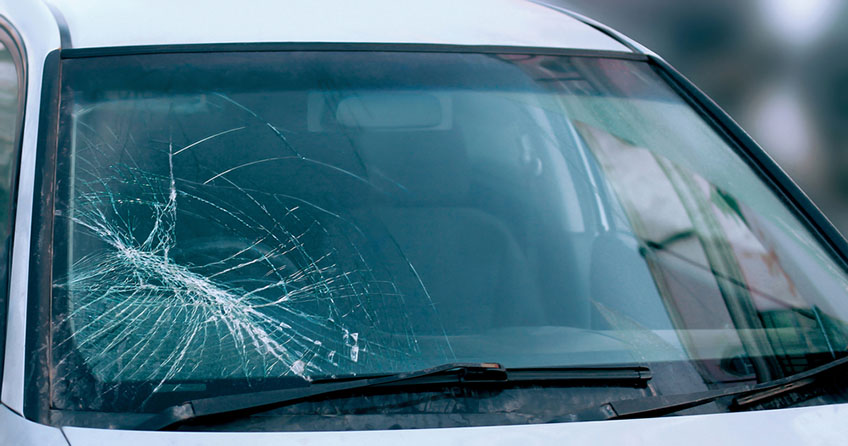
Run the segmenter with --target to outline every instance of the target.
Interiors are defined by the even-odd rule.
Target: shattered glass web
[[[101,385],[131,381],[152,382],[154,393],[170,381],[206,379],[244,379],[293,375],[304,377],[400,370],[449,360],[454,356],[446,336],[430,336],[425,348],[408,317],[413,312],[418,326],[441,327],[433,305],[413,266],[396,250],[405,267],[405,279],[381,264],[392,262],[363,248],[369,242],[354,220],[291,195],[245,188],[228,177],[229,172],[265,160],[253,160],[246,149],[243,164],[231,166],[203,166],[204,178],[181,178],[174,173],[188,150],[203,150],[203,143],[257,122],[235,125],[178,148],[169,129],[161,130],[167,140],[150,140],[144,148],[154,154],[137,163],[138,149],[126,142],[127,129],[114,129],[96,119],[95,107],[79,108],[70,200],[66,208],[57,205],[57,225],[67,225],[71,240],[68,270],[55,272],[54,296],[66,296],[66,307],[54,306],[54,364],[57,381],[89,374]],[[277,128],[227,96],[214,97],[216,107],[243,110],[233,115],[259,122],[276,136],[282,158],[300,158],[304,163],[322,164],[297,153]],[[194,238],[190,228],[205,227],[205,236]]]

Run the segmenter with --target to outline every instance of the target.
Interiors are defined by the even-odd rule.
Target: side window
[[[0,373],[2,371],[6,330],[6,316],[7,312],[11,246],[12,242],[12,229],[14,217],[14,199],[20,147],[20,139],[23,109],[22,93],[23,75],[22,58],[9,35],[0,28]]]

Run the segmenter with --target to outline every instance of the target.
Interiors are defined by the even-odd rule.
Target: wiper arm
[[[365,377],[350,377],[337,380],[319,380],[306,387],[262,391],[250,393],[219,396],[193,400],[167,408],[135,428],[141,430],[159,430],[172,429],[188,421],[202,418],[225,415],[244,416],[298,402],[312,397],[328,395],[371,387],[402,386],[412,386],[461,382],[505,382],[509,383],[528,382],[599,382],[638,386],[646,384],[651,378],[651,371],[645,367],[549,367],[506,369],[496,363],[450,363],[416,371]]]
[[[755,385],[713,390],[681,395],[664,395],[610,402],[595,408],[584,411],[578,414],[578,419],[585,420],[602,420],[661,416],[709,403],[725,397],[735,397],[728,407],[732,410],[738,410],[793,391],[811,384],[817,380],[848,365],[848,357],[844,357],[815,368],[783,378]]]

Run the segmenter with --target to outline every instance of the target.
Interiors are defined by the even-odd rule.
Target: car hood
[[[320,445],[369,446],[376,444],[402,444],[406,446],[457,445],[498,445],[519,444],[523,446],[571,444],[576,445],[680,445],[745,445],[760,444],[783,445],[831,445],[844,444],[848,435],[848,404],[724,414],[684,416],[649,419],[531,425],[384,431],[279,433],[215,433],[123,431],[67,427],[62,430],[72,446],[118,444],[125,446],[142,445],[148,446],[167,445],[216,445],[249,444],[253,446],[278,445]]]

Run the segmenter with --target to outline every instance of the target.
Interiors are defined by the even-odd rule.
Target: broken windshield
[[[643,62],[582,57],[484,54],[320,51],[116,56],[64,60],[56,184],[50,323],[50,409],[61,411],[152,412],[193,398],[303,385],[312,380],[402,372],[453,362],[496,362],[508,368],[595,365],[683,364],[689,392],[741,381],[765,381],[814,367],[845,352],[846,276],[813,236],[715,132]],[[679,378],[664,377],[660,366],[651,382],[652,392],[680,391]]]

